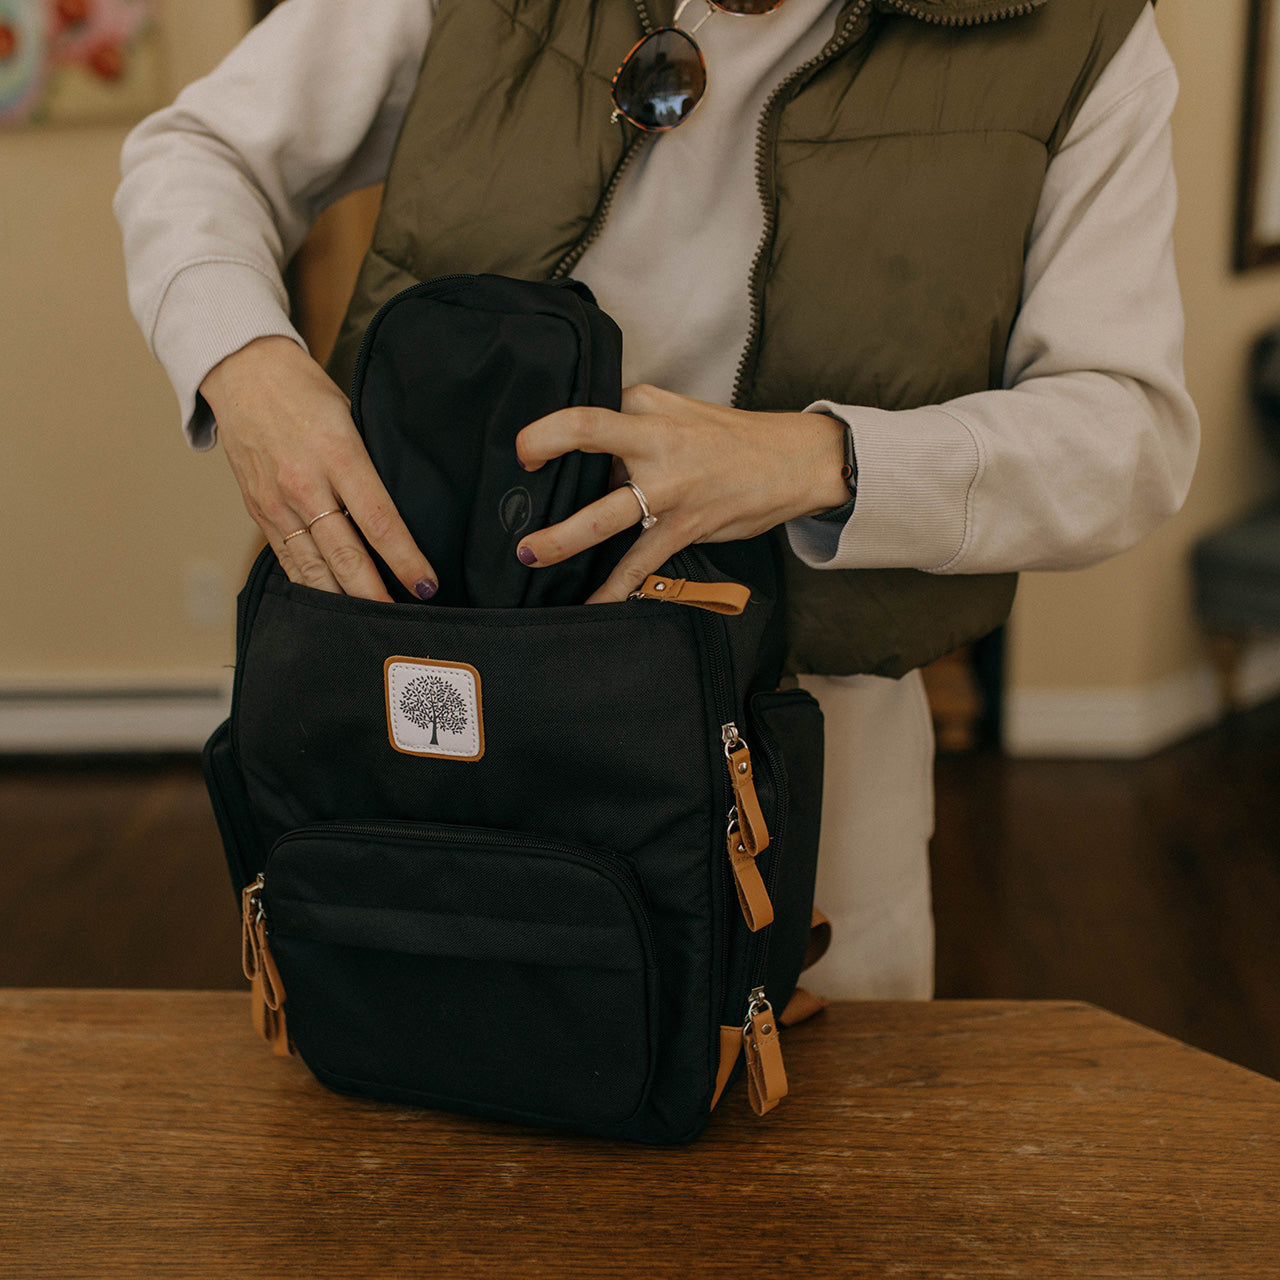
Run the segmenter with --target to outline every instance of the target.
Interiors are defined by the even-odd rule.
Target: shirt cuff
[[[165,369],[178,396],[184,431],[190,444],[199,451],[214,447],[217,426],[207,403],[197,389],[214,365],[260,336],[287,336],[306,349],[306,344],[290,322],[284,289],[253,265],[233,260],[213,260],[195,263],[176,274],[167,287],[152,330],[152,348]]]
[[[970,502],[983,465],[978,443],[966,425],[944,409],[934,406],[894,412],[821,400],[810,405],[806,411],[830,413],[846,422],[851,429],[858,471],[858,493],[853,512],[843,526],[804,516],[786,523],[791,549],[811,568],[913,568],[929,571],[954,571],[970,540]]]

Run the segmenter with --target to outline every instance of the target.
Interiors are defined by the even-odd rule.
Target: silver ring
[[[345,508],[335,508],[323,511],[315,517],[310,520],[306,527],[306,531],[309,531],[315,523],[324,518],[336,514],[349,515]]]
[[[308,532],[308,528],[304,527],[296,530],[285,536],[282,541],[282,546],[287,544],[291,539],[305,534]]]
[[[658,523],[658,516],[652,514],[642,490],[634,483],[628,480],[625,485],[630,488],[639,504],[642,513],[641,524],[642,529],[647,531]]]

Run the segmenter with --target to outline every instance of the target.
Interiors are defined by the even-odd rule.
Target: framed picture
[[[0,130],[54,124],[85,124],[126,122],[140,117],[163,103],[165,87],[161,70],[153,0],[0,0]]]
[[[1250,0],[1249,28],[1235,254],[1235,269],[1242,270],[1280,261],[1280,14],[1277,0]]]

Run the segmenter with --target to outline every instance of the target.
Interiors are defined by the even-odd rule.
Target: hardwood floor
[[[1280,705],[1279,700],[1143,762],[1011,761],[989,751],[941,757],[937,773],[938,821],[934,847],[935,905],[938,929],[938,994],[945,997],[1081,998],[1260,1071],[1280,1078]],[[236,910],[196,761],[185,757],[135,760],[61,761],[0,761],[0,986],[241,987]]]
[[[238,919],[219,840],[197,761],[186,757],[88,761],[6,761],[0,770],[0,986],[83,986],[188,988],[233,988],[241,986]]]
[[[1280,1076],[1280,706],[1279,700],[1143,761],[1012,761],[991,753],[939,758],[934,859],[938,994],[944,997],[1076,998],[1088,1000],[1259,1071]]]

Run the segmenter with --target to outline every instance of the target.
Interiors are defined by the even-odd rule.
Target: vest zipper
[[[548,278],[554,280],[565,278],[601,233],[609,215],[622,178],[634,159],[649,141],[651,133],[641,132],[627,147],[583,235],[555,266]]]
[[[982,13],[956,13],[940,14],[917,8],[906,0],[877,0],[879,8],[896,10],[910,18],[919,18],[921,22],[931,22],[937,27],[980,27],[985,22],[1004,22],[1004,18],[1019,18],[1042,5],[1045,0],[1025,0],[1020,4],[1005,5],[1005,9],[984,9]]]
[[[792,72],[770,95],[761,114],[756,150],[757,187],[764,212],[765,226],[749,274],[749,330],[735,379],[731,404],[741,408],[748,371],[754,366],[759,345],[763,306],[764,278],[776,231],[776,205],[772,159],[782,111],[800,82],[829,61],[846,47],[855,29],[873,6],[873,0],[858,0],[840,29],[819,53]],[[1004,7],[975,14],[941,16],[916,7],[907,0],[874,0],[874,7],[893,11],[931,24],[952,27],[974,26],[1030,13],[1045,0],[1020,0]]]
[[[759,344],[763,305],[764,276],[776,231],[776,205],[772,157],[783,107],[790,98],[793,88],[814,71],[828,62],[846,46],[855,28],[861,23],[871,7],[872,0],[859,0],[841,28],[818,54],[798,67],[776,87],[767,100],[761,114],[756,146],[756,170],[757,188],[764,214],[765,226],[749,273],[749,325],[747,338],[736,374],[731,401],[732,406],[742,407],[742,396],[747,373],[754,363]]]
[[[1029,0],[983,11],[976,14],[949,14],[943,15],[921,9],[909,3],[909,0],[877,0],[878,7],[889,9],[931,24],[952,27],[974,26],[1028,14],[1041,5],[1045,0]]]
[[[650,142],[651,134],[641,130],[627,147],[583,235],[558,262],[550,274],[549,279],[563,278],[576,266],[580,259],[599,236],[607,220],[622,177],[636,156]],[[652,35],[655,28],[644,0],[634,0],[634,4],[644,35]]]

